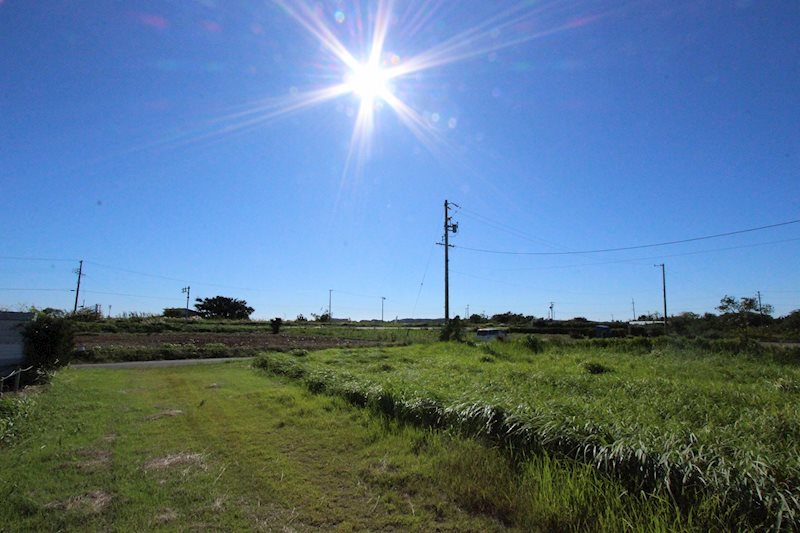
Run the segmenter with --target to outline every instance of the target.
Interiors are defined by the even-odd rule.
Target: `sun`
[[[350,91],[358,96],[363,102],[367,103],[375,101],[379,99],[384,99],[391,94],[388,84],[389,78],[386,71],[378,64],[370,62],[355,66],[347,76],[345,82]]]

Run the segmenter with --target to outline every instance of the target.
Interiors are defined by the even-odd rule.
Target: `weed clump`
[[[611,368],[596,362],[585,362],[581,365],[589,374],[601,374],[613,372],[613,369]]]
[[[545,347],[544,343],[540,338],[533,335],[528,335],[523,342],[524,346],[533,353],[542,353]]]

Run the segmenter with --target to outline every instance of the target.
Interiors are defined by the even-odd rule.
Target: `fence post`
[[[19,390],[21,374],[21,367],[18,367],[18,368],[15,375],[14,384],[14,388],[15,392]]]

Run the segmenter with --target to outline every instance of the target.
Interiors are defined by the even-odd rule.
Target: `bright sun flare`
[[[384,70],[378,65],[369,63],[358,65],[348,76],[346,82],[351,91],[357,95],[363,101],[372,101],[385,96],[389,93],[389,89],[387,85],[388,78]]]

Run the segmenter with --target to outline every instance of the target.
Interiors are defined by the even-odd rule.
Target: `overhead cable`
[[[550,256],[563,255],[574,255],[613,252],[650,248],[692,242],[711,239],[757,231],[800,223],[800,219],[757,227],[705,236],[648,244],[612,248],[576,251],[548,252],[527,252],[505,251],[475,248],[457,245],[452,246],[464,250],[486,253],[510,255]]]

